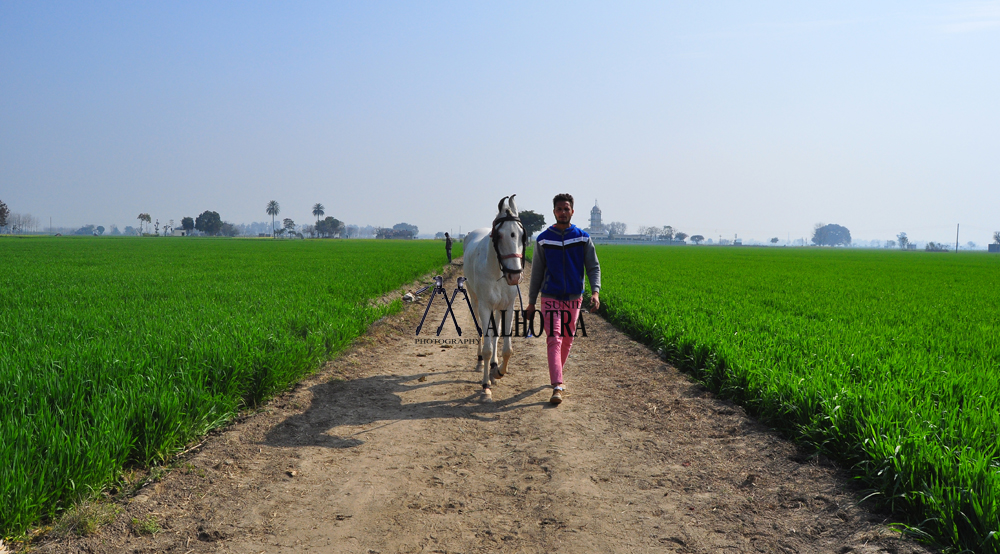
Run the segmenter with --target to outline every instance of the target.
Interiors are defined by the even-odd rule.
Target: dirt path
[[[568,394],[562,406],[551,408],[543,339],[516,338],[510,372],[494,390],[495,404],[479,404],[475,346],[415,344],[414,332],[429,293],[418,302],[381,324],[336,361],[262,410],[212,435],[202,448],[175,463],[176,468],[132,498],[114,522],[95,536],[39,545],[43,552],[230,552],[461,553],[484,552],[928,552],[880,525],[881,519],[854,506],[857,498],[834,467],[800,455],[796,448],[746,417],[740,408],[719,400],[599,318],[584,316],[588,336],[577,338],[566,372]],[[419,338],[432,338],[445,310],[439,296]],[[136,523],[152,517],[162,531],[144,536]],[[457,312],[466,338],[475,333],[465,306]],[[449,321],[440,338],[458,338]],[[452,268],[446,287],[452,291],[459,268]]]

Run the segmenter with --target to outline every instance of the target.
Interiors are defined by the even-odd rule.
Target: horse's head
[[[514,199],[515,194],[509,197],[505,197],[498,203],[498,213],[493,222],[491,234],[491,238],[503,275],[508,285],[515,286],[519,283],[523,274],[524,264],[524,255],[528,239],[518,214]]]

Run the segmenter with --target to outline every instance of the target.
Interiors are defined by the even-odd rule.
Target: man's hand
[[[593,292],[591,298],[591,302],[590,313],[596,313],[599,309],[600,305],[599,294],[598,292]]]
[[[528,321],[530,321],[533,317],[533,316],[535,309],[535,305],[533,304],[529,304],[525,310],[525,316]]]

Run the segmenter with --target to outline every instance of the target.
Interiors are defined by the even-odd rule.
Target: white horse
[[[506,374],[509,359],[512,353],[511,336],[511,327],[515,304],[518,294],[517,286],[520,282],[524,267],[524,255],[528,237],[519,218],[513,195],[502,198],[498,205],[498,211],[491,228],[482,228],[468,233],[464,239],[464,272],[468,282],[471,299],[483,333],[479,346],[476,370],[483,370],[482,400],[486,402],[492,401],[491,385]],[[497,336],[507,334],[503,339],[502,365],[497,363]]]

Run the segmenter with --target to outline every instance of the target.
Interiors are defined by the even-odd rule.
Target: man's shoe
[[[561,386],[554,387],[552,395],[550,399],[550,403],[554,405],[559,405],[562,401],[562,393],[564,390]]]

